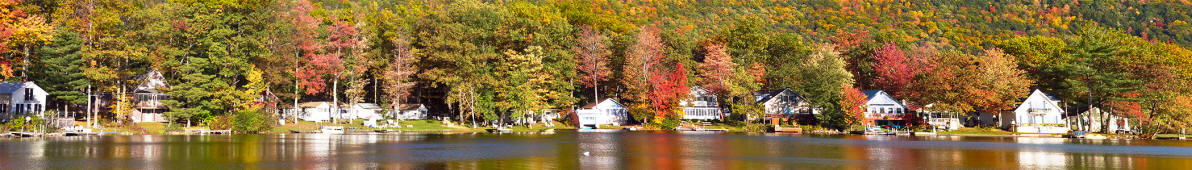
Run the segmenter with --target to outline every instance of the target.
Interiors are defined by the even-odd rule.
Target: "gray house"
[[[33,115],[40,116],[44,113],[46,101],[48,93],[33,82],[0,82],[0,113],[5,114],[0,119],[4,119],[5,122],[27,115]]]

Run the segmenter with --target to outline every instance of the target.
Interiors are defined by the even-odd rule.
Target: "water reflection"
[[[685,134],[650,132],[616,133],[590,133],[561,132],[553,134],[523,133],[513,134],[461,133],[454,134],[420,133],[328,135],[314,134],[179,136],[138,135],[134,136],[91,136],[36,139],[0,139],[0,169],[175,169],[180,167],[210,169],[537,169],[833,169],[899,169],[946,168],[1047,169],[1129,168],[1180,169],[1192,166],[1192,143],[1180,141],[1102,140],[1076,140],[1052,138],[847,136],[815,136],[760,134]]]

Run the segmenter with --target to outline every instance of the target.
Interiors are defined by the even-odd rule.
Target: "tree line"
[[[610,1],[406,1],[402,0],[356,1],[261,0],[177,1],[2,0],[0,6],[1,72],[7,80],[32,80],[51,92],[55,108],[86,111],[87,94],[101,94],[112,99],[99,112],[106,121],[127,119],[137,76],[153,69],[166,75],[169,112],[165,115],[175,121],[203,121],[242,110],[262,109],[258,101],[263,93],[276,94],[284,104],[322,100],[344,103],[377,102],[389,107],[422,102],[442,114],[461,121],[502,124],[551,109],[565,111],[600,98],[615,98],[628,106],[633,117],[642,123],[667,124],[683,114],[678,105],[691,86],[703,86],[722,98],[722,106],[755,119],[760,112],[749,94],[762,89],[792,88],[825,112],[819,117],[822,126],[843,129],[857,124],[860,89],[882,89],[916,109],[931,104],[931,109],[968,114],[1010,110],[1034,88],[1057,94],[1071,107],[1098,107],[1133,118],[1149,132],[1185,128],[1192,122],[1190,92],[1185,86],[1190,75],[1188,44],[1192,44],[1186,2],[1019,1],[995,2],[959,1],[727,1],[705,2],[673,1],[648,2]]]

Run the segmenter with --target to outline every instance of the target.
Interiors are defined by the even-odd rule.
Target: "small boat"
[[[554,133],[555,131],[555,129],[544,129],[539,132],[546,133]]]
[[[344,127],[340,126],[323,126],[320,131],[325,134],[344,134]]]
[[[1070,131],[1067,136],[1070,138],[1086,138],[1087,134],[1087,132],[1085,131]]]

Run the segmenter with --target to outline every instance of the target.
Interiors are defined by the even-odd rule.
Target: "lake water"
[[[646,132],[598,133],[560,132],[555,134],[419,133],[326,135],[320,134],[174,136],[151,135],[64,137],[37,139],[0,139],[0,169],[330,169],[634,169],[855,169],[986,168],[1009,169],[1075,169],[1106,168],[1157,169],[1192,169],[1192,142],[1181,141],[1111,140],[1077,140],[1054,138],[967,137],[827,136],[801,136],[754,134],[698,134]]]

